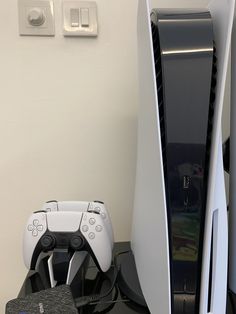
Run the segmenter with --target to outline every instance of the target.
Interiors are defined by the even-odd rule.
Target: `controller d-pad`
[[[34,219],[33,222],[33,224],[36,228],[38,226],[39,222],[39,220],[38,219]]]
[[[38,225],[37,228],[38,231],[43,231],[43,225]]]
[[[28,229],[27,227],[28,231],[33,231],[34,230],[34,226],[32,225],[28,225]]]
[[[38,232],[35,228],[32,232],[32,234],[34,237],[38,236]]]
[[[38,236],[38,232],[42,232],[43,230],[43,225],[39,224],[39,220],[35,219],[34,221],[33,219],[33,224],[28,225],[27,229],[31,232],[33,237],[37,237]]]

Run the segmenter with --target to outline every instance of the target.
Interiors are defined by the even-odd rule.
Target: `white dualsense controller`
[[[80,251],[87,251],[91,256],[98,267],[102,272],[106,272],[110,268],[112,259],[112,247],[109,235],[103,219],[99,214],[87,212],[73,211],[56,211],[48,212],[40,211],[32,214],[28,221],[24,232],[23,247],[23,253],[25,265],[29,269],[35,269],[38,258],[41,252],[47,252],[52,251],[55,249],[66,249],[73,252]]]
[[[109,234],[110,239],[113,247],[114,240],[114,236],[113,229],[110,217],[108,212],[103,202],[99,201],[95,201],[91,202],[87,201],[48,201],[48,202],[44,204],[42,210],[44,210],[48,212],[59,211],[68,211],[87,212],[99,214],[102,218]]]

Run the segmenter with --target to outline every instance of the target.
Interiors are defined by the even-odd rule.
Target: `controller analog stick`
[[[50,250],[54,248],[55,246],[55,242],[56,242],[54,237],[50,235],[47,235],[43,236],[41,240],[41,244],[44,250]]]
[[[77,250],[79,250],[83,245],[83,239],[79,236],[73,236],[70,241],[70,245],[72,249]]]

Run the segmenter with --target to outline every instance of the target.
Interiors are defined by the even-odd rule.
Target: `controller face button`
[[[47,236],[43,236],[41,239],[41,244],[43,247],[43,248],[48,250],[53,248],[55,244],[55,239],[51,236],[50,235],[45,235]]]
[[[89,239],[93,240],[95,237],[95,235],[92,231],[91,234],[90,232],[88,236],[89,238]]]
[[[82,231],[85,232],[86,232],[90,229],[89,228],[87,225],[83,225],[82,227]]]
[[[72,248],[76,250],[80,249],[83,245],[83,239],[79,236],[73,236],[70,241],[70,244]]]
[[[101,232],[103,229],[104,228],[100,225],[97,225],[95,229],[97,232]]]
[[[96,221],[94,218],[90,218],[89,221],[90,224],[93,225],[97,222]]]

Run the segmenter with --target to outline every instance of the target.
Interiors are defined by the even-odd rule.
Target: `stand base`
[[[142,298],[142,294],[136,273],[136,269],[132,254],[129,256],[122,256],[118,259],[122,264],[122,277],[120,273],[119,278],[122,278],[127,271],[127,267],[125,265],[125,260],[129,260],[128,263],[130,268],[129,273],[132,269],[133,274],[128,281],[128,282],[121,279],[120,283],[123,290],[117,285],[112,293],[104,299],[99,302],[86,306],[78,311],[79,314],[105,313],[114,314],[150,314],[149,310],[145,307],[139,305]],[[109,288],[113,280],[114,272],[114,266],[105,274],[100,273],[91,259],[88,266],[89,259],[87,258],[74,278],[70,286],[74,298],[87,295],[100,294],[104,294]],[[29,294],[50,288],[50,280],[48,270],[48,257],[45,257],[41,262],[38,269],[38,272],[32,271],[29,272],[25,280],[19,293],[18,297],[24,297]],[[115,243],[114,248],[114,254],[124,251],[130,250],[130,242],[122,242],[120,243]],[[126,294],[130,295],[133,299],[129,299]],[[129,289],[125,288],[128,283]],[[134,278],[134,283],[132,283],[132,278]],[[134,291],[130,294],[129,290]],[[138,289],[134,287],[139,287]]]
[[[142,292],[138,277],[134,257],[132,252],[129,252],[122,257],[122,260],[120,266],[120,270],[118,278],[118,284],[121,291],[127,298],[131,300],[137,304],[142,306],[147,307],[147,305],[144,297]]]
[[[79,314],[89,314],[101,312],[112,314],[133,314],[137,313],[142,314],[150,314],[149,310],[142,305],[146,304],[144,300],[136,272],[136,268],[132,253],[120,256],[121,265],[121,269],[118,280],[118,286],[117,290],[118,296],[115,301],[112,301],[113,295],[108,296],[106,300],[101,301],[96,304],[84,307],[81,311],[78,311]],[[105,275],[98,273],[97,269],[92,262],[88,268],[87,260],[81,269],[78,273],[70,286],[74,297],[106,292],[110,285],[110,281],[107,281],[107,277],[113,277],[113,268]],[[50,284],[49,275],[47,271],[47,259],[42,261],[42,262],[37,273],[32,271],[29,272],[20,292],[18,297],[23,297],[28,294],[50,288]],[[236,295],[229,293],[228,296],[227,312],[221,314],[236,314]],[[130,245],[127,241],[120,243],[116,243],[114,249],[114,253],[130,250]],[[108,313],[104,309],[108,307],[110,308]]]

